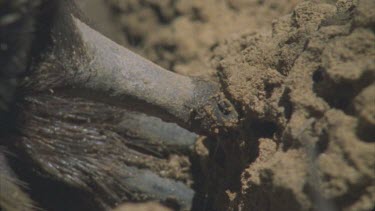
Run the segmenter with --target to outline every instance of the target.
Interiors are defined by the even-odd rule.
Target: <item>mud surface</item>
[[[242,124],[238,133],[218,140],[204,140],[198,143],[198,151],[202,161],[207,209],[223,210],[372,210],[375,205],[375,104],[375,63],[375,2],[370,0],[309,1],[301,2],[295,7],[297,1],[193,0],[143,1],[107,0],[115,11],[115,19],[121,24],[127,45],[159,64],[174,71],[189,75],[198,75],[220,81],[228,97],[236,106],[242,118]],[[219,147],[211,146],[217,142]]]

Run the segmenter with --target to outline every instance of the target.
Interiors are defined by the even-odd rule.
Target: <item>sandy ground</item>
[[[184,74],[209,78],[220,81],[227,95],[235,104],[241,115],[243,124],[238,135],[219,141],[221,149],[214,153],[202,153],[202,165],[205,170],[207,200],[213,210],[372,210],[375,205],[375,145],[374,141],[375,117],[375,68],[374,64],[375,48],[374,26],[375,22],[375,3],[370,0],[354,1],[346,0],[332,1],[311,1],[301,2],[295,7],[298,1],[284,1],[207,0],[129,1],[107,0],[115,11],[114,19],[121,25],[126,45],[155,62],[171,70]],[[208,145],[203,140],[198,151],[206,152],[203,148]]]

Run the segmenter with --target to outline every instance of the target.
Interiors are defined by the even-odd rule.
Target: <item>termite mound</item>
[[[360,1],[340,0],[336,4],[313,1],[302,2],[291,13],[272,22],[272,35],[241,33],[223,42],[213,49],[212,63],[216,68],[219,78],[229,97],[243,116],[243,126],[244,134],[237,151],[224,153],[231,161],[248,159],[252,162],[245,161],[235,183],[225,182],[215,192],[214,202],[219,210],[308,210],[312,209],[339,210],[370,210],[374,208],[375,196],[374,170],[375,166],[374,120],[375,110],[375,68],[374,64],[375,46],[375,38],[374,27],[375,23],[374,2],[364,0]],[[233,164],[228,163],[223,176],[230,180],[234,179],[225,172],[231,172]],[[246,148],[256,145],[258,151]]]

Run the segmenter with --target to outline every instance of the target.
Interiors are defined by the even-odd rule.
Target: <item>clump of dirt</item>
[[[227,95],[236,105],[243,118],[243,131],[240,137],[238,150],[246,155],[237,156],[239,162],[244,164],[239,176],[240,184],[219,187],[215,190],[214,207],[221,210],[337,210],[372,210],[375,205],[375,140],[374,136],[375,124],[375,32],[375,2],[370,0],[355,1],[349,0],[339,0],[336,4],[320,3],[313,1],[307,1],[300,4],[290,14],[273,21],[271,36],[257,33],[241,33],[223,42],[212,50],[214,54],[212,60]],[[249,146],[253,147],[255,142],[258,149],[257,156],[252,161]],[[230,164],[225,164],[225,172],[233,170]],[[259,133],[259,126],[268,128],[265,133]],[[230,180],[235,178],[224,173],[224,177]],[[233,157],[233,151],[229,155],[224,153],[226,157]],[[242,161],[247,158],[252,162]]]
[[[267,31],[269,25],[273,19],[289,12],[298,0],[272,0],[268,1],[256,0],[207,0],[203,1],[199,0],[167,0],[163,1],[143,0],[105,0],[117,11],[116,16],[123,28],[126,38],[128,44],[132,49],[166,68],[183,74],[208,77],[215,75],[215,71],[209,64],[209,48],[220,40],[226,38],[229,34],[236,33],[240,31]]]

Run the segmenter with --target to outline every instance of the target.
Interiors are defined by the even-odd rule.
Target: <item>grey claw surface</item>
[[[167,121],[171,121],[197,133],[214,134],[236,127],[238,120],[238,115],[233,106],[225,97],[218,84],[212,82],[180,75],[167,70],[137,55],[107,38],[84,23],[73,11],[61,5],[61,9],[56,15],[56,21],[53,25],[51,33],[51,45],[44,53],[40,62],[36,67],[31,80],[40,84],[31,87],[38,87],[42,90],[51,89],[63,94],[88,98],[92,98],[119,106],[126,107],[157,116]]]
[[[133,144],[140,145],[145,145],[156,150],[161,153],[188,153],[192,151],[195,143],[198,138],[198,135],[178,126],[177,124],[173,123],[167,123],[156,117],[149,116],[141,113],[128,111],[130,112],[124,112],[122,120],[118,125],[116,130],[126,136],[138,141]]]
[[[154,173],[148,170],[143,170],[137,169],[133,167],[127,167],[126,171],[130,173],[130,176],[124,178],[122,183],[127,184],[127,189],[135,194],[139,193],[138,197],[142,198],[142,196],[151,197],[160,201],[165,202],[170,200],[174,201],[179,204],[182,210],[189,210],[191,209],[194,193],[194,191],[181,182],[174,181],[170,179],[162,178]]]

